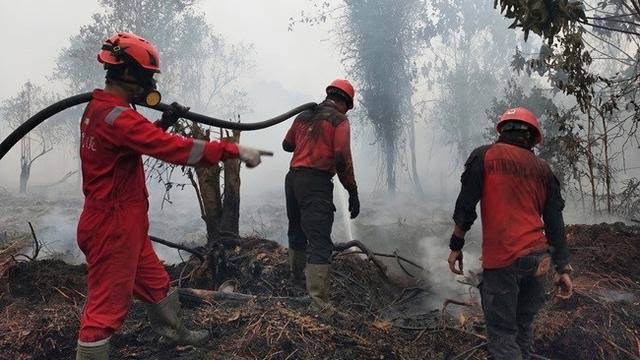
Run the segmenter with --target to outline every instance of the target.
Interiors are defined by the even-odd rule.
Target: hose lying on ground
[[[89,102],[92,98],[92,93],[84,93],[67,98],[57,102],[42,110],[30,118],[13,131],[7,138],[0,143],[0,160],[4,157],[9,150],[21,139],[37,126],[50,117],[68,108],[84,103]],[[181,114],[181,118],[191,120],[199,123],[216,127],[234,130],[249,131],[257,130],[267,128],[282,122],[303,111],[317,106],[317,104],[310,102],[297,107],[285,113],[261,122],[251,123],[240,123],[222,120],[193,112],[189,112]],[[172,107],[167,104],[161,103],[152,107],[142,104],[138,104],[160,111],[165,111]]]

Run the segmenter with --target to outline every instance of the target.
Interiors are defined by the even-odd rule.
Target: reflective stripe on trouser
[[[287,214],[289,222],[288,235],[290,249],[305,251],[307,256],[307,262],[313,264],[329,264],[333,246],[331,239],[331,233],[334,217],[335,208],[333,204],[333,183],[330,175],[310,169],[292,170],[287,174],[285,181],[285,189],[287,209]]]
[[[532,325],[535,317],[544,302],[544,290],[541,278],[533,276],[537,266],[536,256],[523,256],[510,266],[498,269],[484,269],[480,289],[488,339],[488,349],[495,360],[513,360],[528,359],[532,351],[533,341]]]
[[[85,207],[81,216],[78,227],[78,245],[87,258],[87,298],[80,326],[79,341],[86,343],[104,339],[120,328],[132,303],[133,295],[146,302],[156,303],[164,299],[169,288],[169,277],[154,251],[147,234],[148,230],[147,203],[124,204],[119,206],[106,206],[102,208]]]

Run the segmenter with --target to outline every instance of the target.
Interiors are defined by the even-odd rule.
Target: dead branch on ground
[[[353,247],[359,248],[362,252],[366,254],[369,260],[372,261],[377,268],[384,277],[387,278],[386,272],[386,268],[383,263],[382,263],[376,258],[374,253],[367,248],[364,244],[357,240],[353,240],[347,242],[335,244],[334,243],[333,250],[338,252],[347,250]]]
[[[298,303],[302,305],[308,305],[311,301],[311,299],[307,297],[283,297],[261,296],[232,292],[228,292],[208,290],[189,288],[179,288],[178,291],[181,301],[195,305],[211,304],[217,302],[228,302],[243,303],[254,300],[275,301],[284,301]]]
[[[155,236],[149,236],[150,240],[157,243],[173,248],[185,251],[190,253],[197,257],[200,261],[204,262],[205,254],[200,251],[178,244],[159,238]]]
[[[35,231],[31,222],[28,222],[32,236],[33,242],[34,243],[33,248],[32,255],[28,255],[20,253],[13,255],[11,255],[12,259],[16,262],[20,260],[15,259],[19,256],[21,256],[31,261],[32,261],[36,260],[39,255],[40,251],[42,247],[42,244],[38,239],[36,235]]]

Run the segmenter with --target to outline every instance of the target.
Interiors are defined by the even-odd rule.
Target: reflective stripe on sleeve
[[[195,139],[194,138],[192,147],[187,161],[187,165],[195,165],[200,162],[203,156],[206,143],[206,141],[202,140]]]
[[[115,106],[109,113],[105,118],[105,123],[106,121],[109,125],[113,125],[114,122],[119,115],[124,111],[131,108],[127,107],[121,106]]]

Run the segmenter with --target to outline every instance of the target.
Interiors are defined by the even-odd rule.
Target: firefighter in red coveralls
[[[131,305],[133,295],[144,302],[152,328],[170,343],[195,345],[204,343],[209,336],[207,331],[192,331],[184,328],[177,291],[170,291],[169,276],[153,250],[148,234],[148,202],[142,158],[143,154],[178,165],[213,165],[222,160],[238,157],[250,167],[257,166],[264,152],[225,142],[207,142],[165,133],[166,129],[178,120],[179,113],[189,109],[175,103],[172,111],[166,111],[154,125],[129,105],[146,100],[159,103],[159,94],[155,89],[154,74],[160,72],[158,52],[150,42],[130,33],[118,33],[106,41],[97,57],[106,70],[106,87],[96,90],[81,119],[81,156],[85,203],[78,225],[77,238],[79,246],[85,255],[87,264],[87,298],[81,321],[76,359],[109,359],[109,340],[114,331],[120,328]]]
[[[450,270],[457,274],[463,274],[462,249],[464,245],[464,236],[476,219],[476,204],[481,200],[482,230],[482,260],[483,272],[480,290],[488,338],[488,350],[495,359],[517,360],[531,358],[533,344],[532,323],[544,300],[543,276],[554,262],[557,275],[557,283],[561,288],[560,297],[569,298],[572,292],[571,269],[562,213],[564,202],[561,196],[559,183],[548,164],[533,153],[532,148],[541,142],[542,134],[535,115],[524,107],[506,110],[497,125],[499,139],[495,144],[483,146],[474,150],[465,164],[465,170],[461,178],[462,186],[455,208],[454,216],[455,226],[450,242],[451,253],[448,259]]]
[[[332,82],[326,89],[327,98],[314,109],[303,112],[295,120],[282,143],[284,151],[293,152],[290,168],[285,180],[285,187],[287,214],[289,222],[288,232],[289,244],[289,263],[294,282],[301,283],[306,280],[306,289],[312,300],[312,307],[319,311],[330,310],[329,297],[330,262],[333,246],[330,235],[334,218],[335,207],[333,203],[333,176],[337,173],[341,183],[349,193],[349,209],[352,219],[358,216],[360,207],[350,148],[350,128],[348,119],[345,114],[353,108],[354,90],[351,84],[346,80],[339,79]]]

